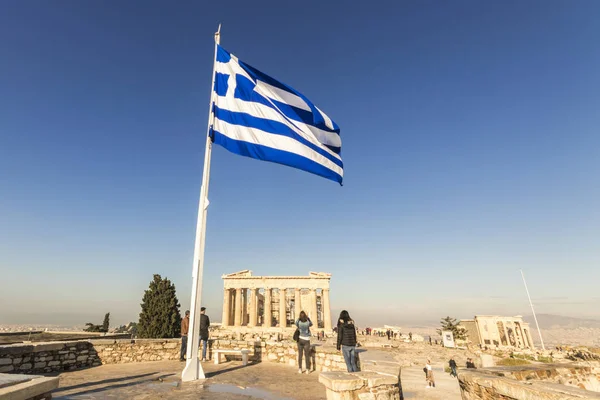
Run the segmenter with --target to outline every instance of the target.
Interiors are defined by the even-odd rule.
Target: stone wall
[[[31,373],[44,373],[65,371],[107,364],[111,364],[179,359],[180,339],[161,339],[109,340],[99,339],[78,341],[8,345],[0,346],[0,372]],[[218,339],[209,341],[211,359],[213,349],[250,349],[251,359],[267,362],[275,362],[293,366],[297,366],[297,344],[292,341],[282,341],[260,340],[256,341]],[[314,345],[312,355],[312,364],[317,371],[345,371],[346,367],[342,354],[331,347]]]
[[[572,364],[549,364],[545,365],[533,365],[516,367],[492,368],[477,370],[464,370],[459,372],[459,383],[463,400],[514,400],[537,399],[543,400],[566,399],[600,399],[600,393],[594,391],[599,389],[597,377],[593,366]]]
[[[218,339],[213,341],[212,340],[210,345],[212,349],[246,349],[250,350],[251,359],[257,359],[264,362],[275,362],[297,367],[297,344],[293,341],[251,341]],[[313,346],[311,366],[312,364],[316,371],[346,371],[346,366],[342,354],[333,347],[323,346],[317,344]],[[357,363],[359,361],[357,355]]]
[[[94,340],[90,342],[95,350],[99,359],[102,364],[111,364],[152,361],[171,360],[178,360],[180,353],[181,339],[137,339],[133,340]]]
[[[577,387],[582,389],[600,392],[600,385],[596,369],[591,365],[582,365],[573,363],[571,364],[545,364],[486,369],[486,371],[496,375],[514,379],[520,381],[540,381],[558,383],[569,386]]]
[[[79,341],[75,342],[62,342],[27,344],[19,344],[0,346],[0,373],[45,373],[69,370],[101,365],[100,359],[92,344],[88,341]]]

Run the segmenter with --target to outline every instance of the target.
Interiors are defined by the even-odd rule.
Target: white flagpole
[[[205,378],[202,366],[198,357],[199,349],[200,312],[205,246],[205,242],[207,210],[209,204],[208,197],[208,191],[210,176],[210,167],[212,144],[209,134],[214,118],[213,112],[215,69],[217,46],[220,42],[220,29],[221,25],[219,24],[218,30],[215,34],[215,58],[213,62],[213,69],[211,85],[211,92],[209,110],[203,174],[199,202],[193,261],[193,270],[192,274],[193,280],[190,313],[190,321],[186,354],[186,365],[182,373],[182,381],[191,381]]]
[[[528,289],[522,269],[520,270],[524,284],[529,301],[532,311],[535,323],[536,323],[537,328],[542,348],[545,352],[545,348],[541,332],[537,318],[534,309]]]

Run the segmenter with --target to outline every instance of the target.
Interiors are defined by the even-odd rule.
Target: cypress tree
[[[181,322],[180,309],[180,305],[177,298],[175,286],[171,281],[166,278],[163,279],[159,274],[155,274],[152,281],[150,282],[149,289],[145,291],[141,305],[142,310],[139,316],[139,322],[137,326],[137,333],[139,338],[172,338],[180,336],[180,328]]]
[[[102,332],[108,332],[109,327],[109,323],[110,313],[106,313],[104,319],[102,326]]]

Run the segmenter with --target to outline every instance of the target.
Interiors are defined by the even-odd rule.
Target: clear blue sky
[[[511,1],[331,2],[69,1],[3,1],[0,12],[0,322],[56,320],[74,322],[100,321],[104,312],[111,311],[117,324],[137,319],[142,294],[155,272],[175,281],[183,309],[189,308],[194,231],[202,169],[213,54],[213,33],[222,22],[222,45],[241,59],[302,91],[342,127],[345,186],[290,168],[236,156],[216,146],[213,153],[205,278],[205,303],[214,320],[221,320],[222,274],[250,268],[256,275],[304,275],[311,271],[332,272],[332,309],[347,308],[360,321],[403,324],[411,320],[496,313],[528,314],[528,306],[518,270],[524,267],[539,312],[598,317],[600,269],[600,30],[598,1]]]

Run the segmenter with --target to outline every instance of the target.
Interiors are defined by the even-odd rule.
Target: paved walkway
[[[424,365],[419,367],[413,366],[407,367],[406,361],[399,354],[390,351],[370,348],[366,350],[360,349],[360,358],[363,365],[363,370],[371,369],[377,371],[397,375],[401,366],[401,383],[405,399],[451,400],[461,400],[461,395],[458,380],[452,377],[444,371],[444,365],[441,363],[434,363],[434,376],[436,384],[436,388],[426,388],[425,375],[423,371]]]
[[[266,362],[251,364],[245,367],[234,361],[218,365],[205,362],[204,367],[207,378],[204,382],[181,383],[180,378],[183,363],[175,361],[154,362],[108,365],[101,366],[78,371],[68,372],[60,374],[60,386],[53,394],[55,399],[68,400],[130,399],[138,400],[163,399],[199,399],[246,400],[255,399],[278,400],[320,400],[326,398],[324,386],[318,382],[318,373],[300,375],[294,367]],[[402,385],[405,399],[460,400],[460,392],[457,379],[444,372],[442,363],[434,364],[436,388],[426,389],[425,376],[421,366],[402,367]],[[370,369],[368,364],[377,366],[376,370],[396,375],[403,361],[399,359],[397,354],[385,350],[369,349],[365,351],[361,349],[360,358],[364,362],[363,369]]]
[[[244,367],[241,363],[233,361],[218,365],[205,363],[204,368],[207,379],[203,382],[180,383],[180,375],[184,364],[176,361],[153,362],[107,365],[60,374],[60,387],[53,393],[54,399],[67,400],[130,399],[138,400],[163,399],[249,400],[254,399],[279,400],[316,400],[325,399],[325,387],[318,382],[318,373],[300,375],[295,368],[279,364],[263,363],[250,364]]]

